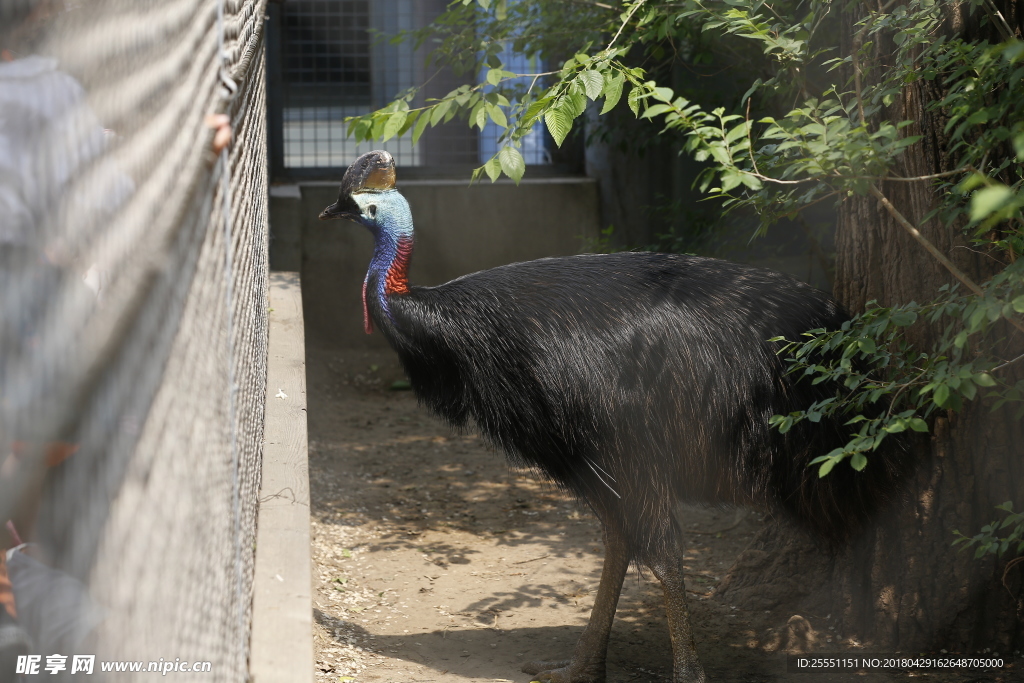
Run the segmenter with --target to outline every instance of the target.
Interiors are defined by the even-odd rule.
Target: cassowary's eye
[[[375,218],[377,209],[376,205],[369,205],[367,208],[367,212],[368,214],[371,218]]]

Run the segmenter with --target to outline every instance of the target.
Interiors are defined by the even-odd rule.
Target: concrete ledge
[[[298,273],[272,271],[270,275],[268,376],[264,450],[256,547],[250,665],[252,683],[293,683],[313,680],[314,664],[311,589],[310,530],[304,339],[301,292]]]
[[[269,190],[270,197],[277,198],[293,199],[297,200],[301,199],[301,191],[299,185],[295,184],[281,184],[279,185],[270,185]]]

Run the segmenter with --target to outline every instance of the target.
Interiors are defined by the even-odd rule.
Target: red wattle
[[[372,322],[369,315],[366,294],[366,282],[364,281],[362,289],[362,295],[364,319],[364,329],[366,334],[371,334],[373,330]]]
[[[396,255],[385,276],[385,293],[389,295],[394,294],[405,294],[409,292],[407,275],[413,244],[411,239],[405,238],[399,240],[396,250]]]

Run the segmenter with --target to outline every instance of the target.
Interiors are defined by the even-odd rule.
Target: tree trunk
[[[989,403],[979,397],[958,413],[944,412],[934,418],[930,434],[911,445],[918,467],[901,504],[880,514],[877,525],[837,558],[825,558],[799,536],[779,528],[765,533],[742,558],[722,588],[723,593],[748,602],[757,595],[764,609],[774,607],[775,595],[796,594],[799,599],[788,607],[828,615],[840,636],[874,646],[875,651],[943,649],[973,653],[987,648],[1004,654],[1024,647],[1024,564],[1003,572],[1012,556],[974,560],[974,553],[952,547],[954,529],[970,536],[1001,515],[994,506],[1011,499],[1019,510],[1024,501],[1024,423],[1013,420],[1014,406],[992,412]],[[861,311],[871,299],[883,306],[936,299],[940,285],[955,283],[951,275],[902,229],[873,196],[850,197],[840,208],[836,237],[837,257],[835,295],[850,311]],[[908,150],[897,173],[907,177],[951,170],[941,113],[927,110],[927,104],[941,97],[940,81],[911,83],[883,116],[890,121],[915,120],[907,134],[925,137]],[[971,250],[959,229],[934,220],[921,225],[922,218],[936,206],[936,194],[929,182],[880,184],[879,190],[948,257],[978,283],[995,273],[993,257]],[[1002,40],[979,23],[984,14],[968,17],[965,3],[947,16],[947,32],[969,38],[987,37],[993,43]],[[1021,18],[1015,2],[995,2],[1008,22],[1021,36]],[[1024,350],[1023,335],[1009,328],[1004,357],[1013,358]],[[843,54],[851,52],[855,15],[845,20]],[[927,345],[937,331],[919,324],[913,342]],[[1020,366],[1003,371],[1010,383],[1024,377]],[[782,577],[783,584],[773,591],[773,577]]]

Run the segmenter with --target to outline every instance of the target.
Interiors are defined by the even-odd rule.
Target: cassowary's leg
[[[522,667],[523,672],[535,675],[535,680],[545,683],[601,683],[605,681],[607,648],[615,611],[630,558],[626,543],[620,532],[606,525],[604,529],[605,543],[605,555],[602,576],[589,621],[576,646],[571,660],[529,662]]]
[[[650,564],[650,568],[662,584],[664,591],[668,623],[673,654],[673,683],[704,683],[706,678],[696,650],[685,597],[685,588],[682,564],[683,560],[682,546],[677,541],[673,541],[664,557]]]

